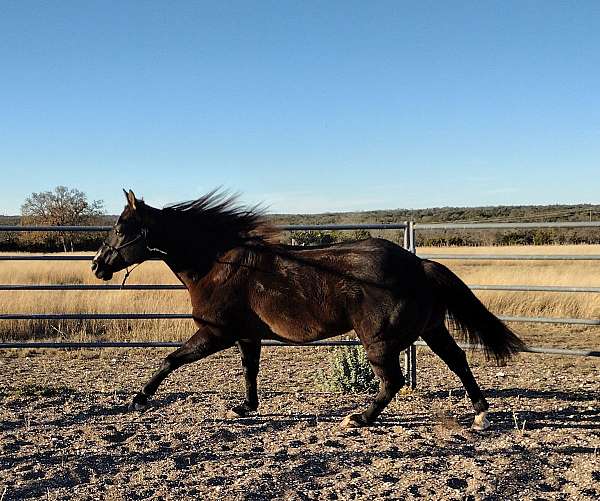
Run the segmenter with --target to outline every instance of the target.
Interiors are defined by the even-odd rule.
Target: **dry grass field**
[[[48,291],[30,292],[0,291],[0,311],[24,313],[129,312],[190,312],[186,291],[107,291]],[[59,339],[82,340],[104,339],[119,340],[178,340],[187,338],[194,328],[188,320],[149,320],[142,321],[2,321],[0,328],[0,339]],[[444,262],[469,284],[567,285],[600,286],[600,261],[468,261],[448,260]],[[477,291],[477,295],[497,314],[510,315],[585,318],[600,319],[600,295],[581,293],[541,293]],[[90,273],[88,262],[0,261],[0,283],[11,284],[97,284],[101,283]],[[556,334],[566,333],[570,346],[597,346],[598,329],[534,324],[515,324],[514,328],[532,343],[560,346],[565,340],[563,335],[559,341]],[[493,253],[528,254],[600,254],[600,245],[533,246],[446,248],[420,248],[419,253],[465,253],[482,254]],[[161,262],[148,262],[136,269],[128,279],[128,284],[179,283],[168,268]],[[120,284],[124,273],[117,273],[110,283]]]
[[[584,286],[595,287],[600,286],[600,261],[485,261],[447,260],[443,262],[467,283],[473,285],[510,285]],[[520,292],[506,291],[476,291],[477,296],[496,314],[511,316],[582,318],[600,319],[600,294],[594,293]],[[596,347],[600,340],[600,329],[596,327],[571,326],[544,324],[519,324],[510,325],[531,345],[583,347]],[[427,254],[591,254],[600,255],[600,245],[557,245],[550,246],[470,247],[434,248],[420,248],[418,253]]]

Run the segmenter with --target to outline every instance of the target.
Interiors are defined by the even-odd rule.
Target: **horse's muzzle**
[[[111,279],[113,276],[113,272],[101,266],[97,260],[93,260],[91,266],[92,271],[95,275],[98,278],[106,281]]]

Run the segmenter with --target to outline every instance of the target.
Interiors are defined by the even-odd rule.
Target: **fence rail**
[[[469,230],[492,229],[505,229],[503,230],[518,229],[549,228],[600,228],[600,221],[585,221],[581,222],[537,222],[515,223],[433,223],[429,224],[423,223],[415,223],[415,230],[443,230],[460,229]]]
[[[136,320],[179,319],[193,319],[192,314],[182,313],[47,313],[39,314],[27,313],[23,314],[15,313],[9,313],[7,314],[0,314],[0,320]],[[506,322],[533,323],[565,324],[569,325],[600,325],[600,319],[563,318],[541,317],[506,316],[499,315],[498,318]]]
[[[403,230],[407,228],[407,223],[367,223],[363,224],[339,224],[305,225],[275,225],[275,228],[284,231],[291,231],[314,230],[319,231],[340,230],[338,231],[347,230],[374,229],[390,230],[394,229]],[[11,225],[0,226],[0,232],[103,232],[111,230],[112,226],[33,226]]]
[[[600,255],[569,255],[565,254],[543,255],[530,255],[524,254],[520,255],[500,254],[426,254],[416,253],[419,257],[424,259],[453,260],[517,260],[532,261],[537,260],[568,261],[572,260],[577,261],[581,261],[600,260]],[[16,255],[0,255],[0,261],[4,260],[13,261],[90,261],[94,255],[33,255],[31,256],[18,254]]]
[[[0,342],[0,349],[91,349],[114,348],[176,348],[182,346],[181,342],[156,341],[140,342],[130,341],[124,342],[105,341],[101,342]],[[527,353],[552,354],[560,355],[600,357],[600,351],[588,349],[571,349],[540,347],[528,347],[519,351]],[[350,346],[357,346],[361,343],[355,340],[319,341],[302,344],[294,344],[271,340],[262,340],[262,346],[291,347],[323,346],[327,347]],[[475,345],[464,343],[456,343],[463,349],[481,349],[480,345]],[[417,341],[413,344],[419,346],[428,346],[422,341]]]
[[[560,228],[600,228],[600,221],[581,222],[538,222],[516,223],[414,223],[415,230],[442,230],[461,229],[465,230],[482,229],[507,229]],[[406,229],[408,225],[403,222],[401,223],[332,224],[292,225],[275,225],[275,227],[283,231],[318,230],[345,230],[368,229]],[[49,226],[39,225],[35,226],[11,225],[0,226],[0,231],[7,232],[96,232],[109,231],[113,227],[108,225],[94,226]]]
[[[86,291],[108,291],[131,290],[186,290],[185,286],[178,284],[133,284],[129,285],[101,284],[98,285],[86,284],[0,284],[0,290],[33,291],[69,291],[73,290]]]
[[[522,285],[470,285],[471,290],[505,291],[541,292],[575,293],[600,293],[600,287],[583,287],[561,286],[544,286]]]
[[[186,290],[186,287],[180,284],[132,284],[128,285],[104,284],[22,284],[0,284],[0,291],[72,291],[110,291],[133,290]],[[600,287],[545,286],[515,285],[470,285],[471,290],[502,291],[541,292],[573,293],[600,293]]]
[[[503,261],[514,260],[533,261],[537,260],[548,261],[583,261],[600,260],[600,255],[578,255],[556,254],[550,255],[540,254],[542,255],[514,254],[418,254],[421,258],[426,259],[449,260],[498,260]]]

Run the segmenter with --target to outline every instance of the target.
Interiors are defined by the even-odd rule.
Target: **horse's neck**
[[[171,270],[185,286],[189,289],[196,283],[200,281],[213,267],[216,257],[198,252],[196,258],[191,258],[190,251],[182,252],[165,245],[167,249],[164,256],[160,256]]]
[[[187,266],[183,266],[171,263],[167,260],[164,260],[166,264],[188,290],[192,289],[201,279],[206,273],[201,273],[200,271],[189,268]]]
[[[222,245],[194,250],[192,243],[187,243],[179,239],[168,234],[163,234],[159,240],[165,243],[163,247],[167,250],[160,256],[182,283],[190,290],[207,276],[218,262],[220,257],[237,248],[239,243],[235,241],[227,242],[219,242]]]
[[[214,276],[206,282],[205,278],[212,273],[216,273],[222,278],[239,265],[245,263],[247,266],[252,261],[253,265],[257,264],[251,259],[255,254],[247,249],[240,249],[238,246],[210,258],[204,255],[204,260],[200,259],[196,263],[186,264],[174,262],[166,258],[165,262],[182,283],[191,291],[201,283],[203,288],[210,287],[218,284],[214,280]],[[224,268],[228,271],[225,274],[218,272]]]
[[[178,278],[186,287],[190,291],[201,282],[203,278],[208,275],[217,263],[218,256],[211,257],[207,256],[200,256],[196,262],[187,262],[187,259],[181,262],[167,258],[164,260],[167,265]]]

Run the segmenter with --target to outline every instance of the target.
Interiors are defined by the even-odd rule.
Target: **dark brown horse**
[[[460,279],[440,263],[421,259],[389,241],[374,239],[316,247],[297,248],[273,243],[273,230],[263,224],[259,211],[236,206],[234,200],[213,192],[195,201],[175,205],[159,210],[139,201],[130,190],[126,195],[127,205],[107,239],[93,259],[92,268],[98,278],[108,280],[117,271],[155,257],[162,259],[189,290],[197,331],[186,343],[165,358],[160,368],[134,398],[130,408],[144,410],[164,379],[175,369],[237,344],[241,354],[246,386],[245,401],[229,411],[229,416],[243,416],[258,408],[257,385],[261,340],[272,339],[298,343],[315,341],[342,334],[354,329],[380,382],[380,388],[371,405],[363,412],[347,416],[341,424],[351,427],[368,425],[374,421],[404,384],[399,354],[420,336],[462,381],[475,409],[474,429],[483,429],[489,426],[486,416],[489,406],[473,376],[464,353],[456,344],[445,325],[446,313],[467,340],[481,344],[490,356],[502,362],[524,346],[506,326],[487,310]]]

